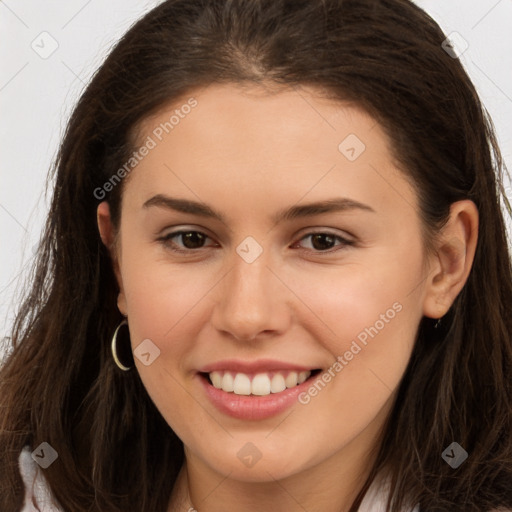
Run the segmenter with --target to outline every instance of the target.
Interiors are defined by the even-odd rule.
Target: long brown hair
[[[480,214],[479,238],[473,268],[464,287],[438,329],[430,319],[424,318],[369,478],[350,510],[355,512],[372,479],[380,470],[389,469],[394,476],[387,511],[396,512],[403,505],[419,503],[422,510],[480,512],[503,506],[512,508],[512,270],[500,200],[504,168],[491,122],[459,60],[448,54],[441,46],[446,36],[427,14],[407,0],[167,0],[139,20],[117,44],[86,89],[72,114],[50,179],[54,180],[53,198],[30,288],[13,325],[12,346],[0,373],[0,454],[0,510],[20,510],[24,493],[16,461],[22,447],[47,441],[60,456],[43,474],[64,510],[75,512],[108,511],[165,512],[176,477],[184,459],[183,445],[153,405],[136,371],[123,373],[114,365],[108,345],[121,316],[115,304],[118,291],[109,254],[101,242],[96,224],[97,198],[94,191],[110,179],[134,151],[134,134],[139,123],[161,107],[194,89],[216,82],[272,83],[290,87],[310,84],[338,99],[361,105],[381,123],[392,141],[395,159],[417,188],[426,238],[431,239],[447,219],[451,203],[465,198],[474,201]],[[454,471],[440,455],[455,440],[470,454],[467,460]],[[107,195],[116,227],[120,216],[122,183]]]

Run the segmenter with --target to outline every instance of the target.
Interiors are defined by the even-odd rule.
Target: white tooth
[[[233,377],[229,372],[225,372],[223,377],[222,380],[222,385],[221,387],[223,391],[228,392],[233,392],[234,390],[234,381]]]
[[[307,380],[311,374],[311,372],[309,371],[303,371],[298,374],[298,383],[300,384]]]
[[[233,385],[234,389],[233,390],[235,394],[240,395],[251,395],[251,381],[247,375],[241,373],[237,373],[235,377]]]
[[[297,379],[298,375],[297,372],[292,371],[291,373],[290,371],[285,380],[286,387],[289,388],[295,387],[297,384]]]
[[[277,393],[282,391],[286,389],[285,379],[281,373],[275,373],[271,381],[271,386],[270,388],[272,393]]]
[[[251,387],[251,391],[253,395],[257,395],[262,396],[269,395],[271,391],[271,383],[269,378],[266,373],[261,373],[255,375],[252,380]]]
[[[209,373],[209,376],[212,383],[215,388],[220,389],[222,386],[222,376],[220,372],[216,371]]]

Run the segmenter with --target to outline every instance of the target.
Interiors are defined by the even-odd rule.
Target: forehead
[[[313,87],[269,87],[257,85],[241,85],[228,83],[211,85],[205,88],[195,89],[163,106],[155,113],[143,120],[137,127],[138,143],[142,142],[140,138],[152,133],[159,142],[168,135],[181,133],[185,137],[193,130],[193,136],[204,144],[222,138],[227,142],[238,141],[237,147],[244,147],[251,143],[254,147],[260,143],[275,145],[281,143],[283,152],[298,141],[325,139],[326,145],[340,137],[347,128],[362,136],[367,130],[377,128],[371,142],[386,150],[387,137],[375,120],[359,106],[327,96],[325,92]],[[224,144],[217,148],[226,150],[228,144]]]
[[[329,193],[349,191],[355,201],[367,197],[374,187],[373,201],[382,202],[388,194],[388,201],[396,200],[396,194],[409,194],[410,203],[414,203],[414,194],[393,162],[387,135],[377,122],[362,109],[344,102],[326,98],[320,91],[310,88],[289,88],[271,91],[260,86],[242,87],[231,84],[215,85],[192,91],[162,108],[138,125],[136,149],[151,146],[128,179],[136,184],[131,190],[138,198],[139,205],[151,193],[173,190],[197,199],[216,197],[219,204],[233,203],[237,197],[248,208],[255,208],[261,200],[283,202],[285,197],[292,202],[298,202],[303,197],[312,200],[323,198]]]

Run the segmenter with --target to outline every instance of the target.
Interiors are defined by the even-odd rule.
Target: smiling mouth
[[[308,371],[278,371],[262,372],[251,374],[239,372],[227,371],[214,371],[207,373],[201,372],[200,375],[207,380],[210,385],[222,391],[236,395],[253,396],[266,396],[279,393],[297,386],[315,377],[322,371],[319,369]]]

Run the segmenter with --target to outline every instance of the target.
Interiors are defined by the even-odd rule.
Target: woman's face
[[[355,107],[321,98],[311,89],[288,89],[272,95],[255,86],[243,89],[234,85],[215,85],[197,92],[146,120],[140,128],[140,161],[125,183],[117,251],[120,288],[119,307],[128,318],[136,368],[153,402],[186,447],[188,461],[198,467],[245,481],[268,481],[294,475],[324,463],[324,467],[367,460],[388,413],[412,351],[418,325],[424,313],[426,267],[416,194],[393,162],[385,134],[376,121]]]

